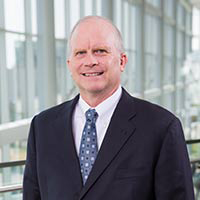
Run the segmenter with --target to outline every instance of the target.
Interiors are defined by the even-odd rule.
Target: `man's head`
[[[113,33],[115,34],[116,40],[116,44],[115,42],[116,48],[118,48],[121,53],[125,52],[124,51],[124,47],[122,38],[121,34],[119,30],[112,22],[112,21],[104,17],[100,16],[87,16],[83,18],[82,18],[76,23],[71,32],[69,37],[68,44],[68,55],[70,55],[71,51],[71,39],[73,35],[73,34],[78,26],[82,23],[88,20],[102,20],[106,22],[111,25],[113,29]]]
[[[111,95],[118,87],[120,83],[121,72],[124,70],[127,58],[124,52],[123,47],[122,41],[120,33],[116,27],[108,20],[102,17],[90,16],[82,19],[77,23],[71,34],[69,43],[70,49],[70,53],[67,62],[73,78],[80,89],[80,93],[83,97],[87,97],[93,95],[97,95],[105,99]]]

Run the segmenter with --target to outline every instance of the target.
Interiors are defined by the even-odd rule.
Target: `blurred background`
[[[200,0],[0,0],[0,200],[17,200],[22,199],[22,183],[23,173],[26,156],[26,148],[29,125],[32,117],[39,112],[49,107],[72,98],[78,91],[71,78],[66,65],[67,43],[71,29],[79,18],[89,15],[98,15],[107,17],[115,23],[122,33],[125,47],[129,60],[126,69],[123,74],[122,85],[134,96],[151,101],[165,107],[179,117],[182,122],[189,153],[192,169],[196,200],[200,200]]]

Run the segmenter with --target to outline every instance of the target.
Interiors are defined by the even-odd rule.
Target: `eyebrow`
[[[73,52],[76,53],[82,51],[88,51],[85,49],[81,49],[83,48],[79,49],[77,48],[76,50],[75,48]]]
[[[76,48],[75,50],[74,48],[74,52],[81,51],[85,51],[87,49],[81,48]]]
[[[111,48],[107,46],[104,46],[98,45],[93,48],[94,49],[96,50],[97,49],[106,49],[107,51],[111,51]]]
[[[93,52],[93,50],[102,49],[106,49],[109,53],[111,50],[111,48],[107,46],[97,45],[93,47],[92,50]],[[87,51],[87,49],[82,48],[78,49],[80,48],[78,48],[74,49],[74,51],[75,55],[77,52],[83,51]]]

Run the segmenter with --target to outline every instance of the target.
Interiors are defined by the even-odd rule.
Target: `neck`
[[[100,92],[96,93],[86,93],[88,94],[82,93],[80,91],[80,94],[84,101],[91,107],[95,107],[97,106],[102,102],[111,96],[118,88],[115,89],[108,93],[104,93]]]

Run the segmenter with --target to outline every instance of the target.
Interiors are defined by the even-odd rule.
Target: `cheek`
[[[79,73],[80,69],[80,64],[76,63],[72,63],[69,68],[69,69],[73,75],[74,74]]]
[[[113,59],[109,61],[108,66],[108,70],[109,70],[111,74],[116,74],[116,75],[120,73],[121,73],[121,68],[120,61],[117,59]]]
[[[114,69],[115,67],[115,69],[120,67],[120,60],[112,57],[109,59],[107,59],[103,61],[101,61],[102,64],[106,66],[107,70],[110,70],[111,67],[113,71]]]

